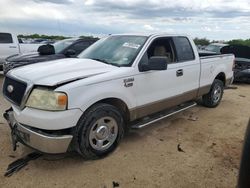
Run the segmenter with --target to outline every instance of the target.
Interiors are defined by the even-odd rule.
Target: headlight
[[[5,71],[9,68],[8,67],[9,62],[5,61],[3,63],[3,71]]]
[[[13,65],[12,62],[5,61],[3,64],[3,71],[5,75],[9,70],[13,69]]]
[[[67,96],[65,93],[53,91],[45,89],[37,88],[38,89],[33,89],[33,90],[30,95],[26,104],[27,107],[30,107],[44,110],[53,111],[57,111],[66,110],[67,104]]]

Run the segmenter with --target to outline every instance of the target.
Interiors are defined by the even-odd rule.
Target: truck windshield
[[[96,60],[104,63],[109,64],[120,67],[121,66],[131,66],[131,65],[142,47],[145,42],[146,42],[147,38],[146,36],[109,36],[98,41],[81,53],[78,57],[80,58],[84,58]]]
[[[62,40],[55,43],[53,45],[55,49],[55,53],[57,54],[60,53],[66,48],[71,45],[75,40],[76,42],[76,39],[64,39],[66,40]]]

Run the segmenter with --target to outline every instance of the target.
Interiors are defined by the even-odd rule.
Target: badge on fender
[[[134,78],[126,78],[128,79],[124,79],[124,86],[127,87],[132,87],[133,85]]]

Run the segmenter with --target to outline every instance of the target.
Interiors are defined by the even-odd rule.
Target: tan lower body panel
[[[207,86],[203,86],[198,89],[187,92],[183,94],[172,97],[162,100],[148,104],[135,108],[130,110],[130,120],[132,121],[148,115],[151,114],[170,108],[171,108],[180,104],[188,101],[195,100],[199,97],[200,97],[208,93],[209,93],[210,89],[211,89],[211,85],[205,85]],[[225,83],[226,86],[230,85],[232,81],[232,78],[228,79],[227,79]]]
[[[160,111],[176,106],[185,102],[197,99],[198,88],[197,90],[193,90],[180,95],[179,95],[162,100],[148,104],[135,108],[130,110],[130,115],[131,121]]]
[[[204,86],[199,88],[198,97],[199,97],[205,94],[209,93],[210,89],[211,89],[211,85],[206,85],[208,86]],[[225,82],[225,87],[226,87],[232,84],[233,78],[228,78],[230,79],[226,79]]]
[[[199,88],[198,94],[198,98],[199,97],[205,94],[209,93],[211,86],[212,85],[206,85],[208,86],[203,86]]]

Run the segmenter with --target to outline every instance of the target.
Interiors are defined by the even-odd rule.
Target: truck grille
[[[3,86],[3,93],[5,97],[15,104],[19,106],[20,106],[24,95],[27,87],[27,84],[25,82],[19,81],[9,77],[5,77],[5,80]]]

